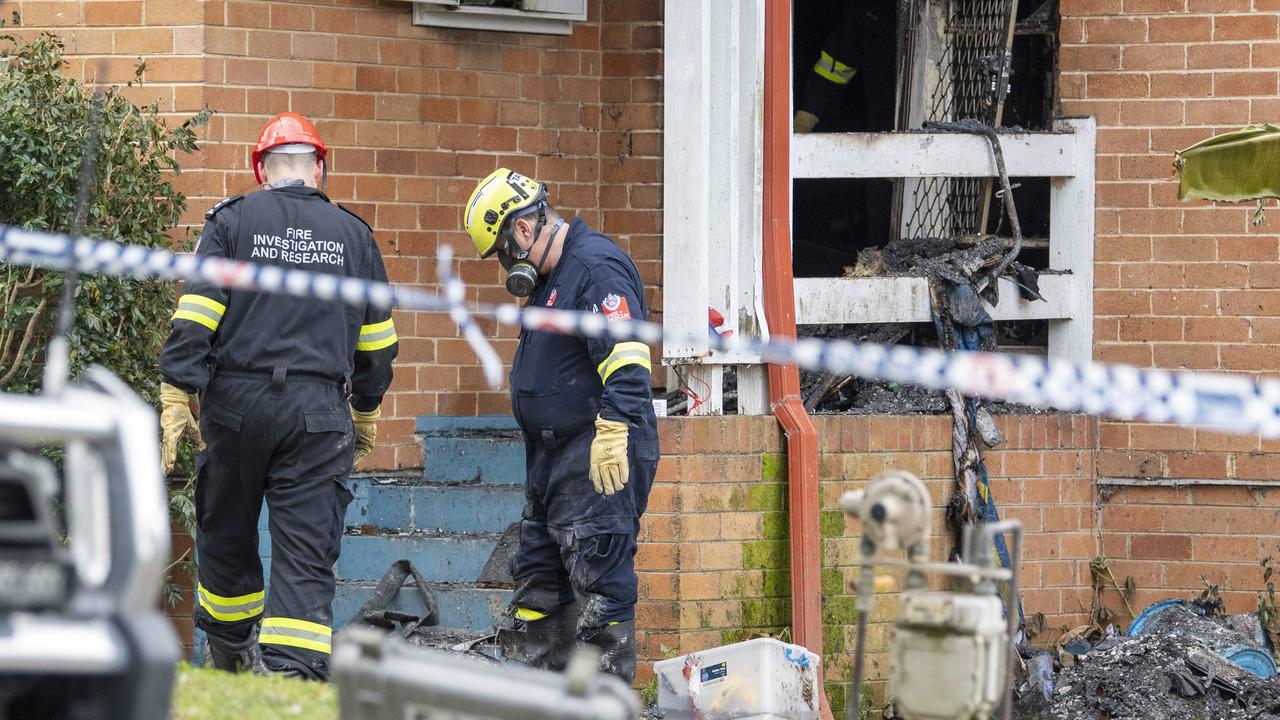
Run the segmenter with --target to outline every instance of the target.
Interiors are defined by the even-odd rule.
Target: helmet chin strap
[[[556,235],[565,222],[562,218],[558,218],[551,228],[548,240],[543,252],[535,265],[535,267],[539,273],[544,273],[543,266],[555,242]]]
[[[543,251],[536,262],[531,260],[530,255],[540,240],[546,225],[545,205],[539,208],[539,219],[535,226],[534,239],[528,250],[522,249],[516,241],[514,231],[508,231],[505,249],[499,253],[499,260],[508,273],[506,284],[507,290],[517,297],[529,297],[545,275],[544,268],[559,230],[566,222],[561,218],[557,218],[551,229]],[[516,253],[509,252],[514,245]]]
[[[506,234],[508,246],[514,246],[515,252],[508,253],[517,260],[529,260],[532,251],[536,245],[546,224],[546,206],[543,202],[539,206],[537,219],[532,234],[533,240],[528,250],[522,249],[516,241],[513,227],[509,227]],[[549,241],[539,260],[533,265],[540,273],[549,253],[552,243]],[[552,236],[563,222],[561,218],[553,227]]]

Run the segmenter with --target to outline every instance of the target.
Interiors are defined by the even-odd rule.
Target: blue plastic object
[[[1179,599],[1166,599],[1154,603],[1138,613],[1126,632],[1127,636],[1136,636],[1142,634],[1145,628],[1156,616],[1172,607],[1186,605],[1186,601]]]
[[[1236,644],[1220,652],[1227,660],[1256,676],[1263,678],[1276,676],[1277,668],[1273,657],[1266,651],[1250,645]],[[1178,599],[1166,599],[1154,603],[1143,610],[1136,616],[1127,631],[1128,636],[1141,635],[1158,615],[1174,607],[1187,605],[1186,601]]]
[[[1222,653],[1226,659],[1250,673],[1261,678],[1270,678],[1276,675],[1276,664],[1271,655],[1266,652],[1247,645],[1234,645]]]
[[[1063,645],[1063,650],[1074,655],[1084,655],[1092,649],[1092,644],[1082,638],[1076,637],[1069,641]]]

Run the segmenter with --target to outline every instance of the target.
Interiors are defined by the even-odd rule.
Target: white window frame
[[[464,29],[560,35],[571,35],[574,22],[584,22],[587,18],[586,0],[524,0],[522,9],[481,4],[464,0],[414,0],[413,5],[413,25]]]
[[[767,371],[755,353],[724,353],[709,348],[708,308],[714,308],[726,318],[722,330],[751,335],[768,335],[763,306],[762,224],[764,0],[666,0],[664,19],[664,208],[663,323],[665,331],[689,339],[683,343],[663,343],[663,363],[679,370],[701,402],[689,414],[718,415],[723,413],[723,366],[737,365],[739,414],[769,413]],[[668,374],[668,388],[676,385],[674,368]]]
[[[691,389],[707,396],[694,414],[722,414],[723,366],[737,365],[739,414],[769,413],[766,374],[758,356],[721,354],[708,348],[706,309],[713,306],[725,315],[727,330],[768,336],[762,304],[763,0],[721,0],[729,7],[711,13],[710,3],[666,0],[664,28],[664,212],[663,329],[690,341],[663,345],[663,363],[681,367]],[[1066,273],[1040,275],[1040,287],[1046,301],[1023,301],[1012,281],[1000,279],[1000,304],[988,309],[994,320],[1048,320],[1048,355],[1084,363],[1092,360],[1096,122],[1091,118],[1058,119],[1052,131],[1000,135],[1009,176],[1050,178],[1049,267]],[[988,140],[980,136],[915,132],[792,135],[792,178],[994,177],[997,173]],[[906,277],[796,278],[796,324],[927,322],[931,319],[927,279]]]
[[[1008,278],[1000,278],[999,305],[987,308],[994,320],[1049,320],[1048,356],[1086,363],[1092,359],[1096,121],[1092,118],[1066,118],[1056,121],[1054,131],[1000,135],[1009,177],[1048,177],[1050,181],[1049,268],[1066,274],[1042,274],[1039,279],[1044,302],[1021,299],[1016,285]],[[792,178],[871,178],[992,177],[997,171],[988,140],[981,136],[944,133],[818,133],[792,136]],[[927,279],[912,277],[796,278],[797,324],[930,322],[931,312]]]

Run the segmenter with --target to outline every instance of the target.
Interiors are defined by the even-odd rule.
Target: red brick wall
[[[139,55],[148,62],[143,86],[131,92],[138,102],[156,101],[179,117],[207,106],[216,111],[198,154],[185,159],[180,184],[192,199],[183,225],[198,226],[204,210],[218,198],[254,189],[248,155],[263,122],[273,114],[290,109],[312,117],[332,151],[328,193],[361,214],[373,227],[393,281],[435,290],[437,250],[443,243],[452,246],[472,301],[507,301],[497,262],[480,262],[460,225],[460,210],[477,180],[502,164],[549,183],[553,203],[605,232],[631,252],[649,288],[653,307],[660,312],[661,222],[661,0],[590,0],[588,22],[576,24],[569,37],[451,30],[412,26],[411,4],[394,0],[143,0],[10,3],[29,30],[52,29],[68,40],[72,74],[118,82],[130,79]],[[507,394],[487,388],[470,350],[446,316],[407,312],[395,314],[401,349],[394,386],[385,403],[379,445],[363,468],[420,467],[421,451],[412,434],[413,418],[426,414],[464,415],[510,412]],[[509,360],[515,349],[515,332],[482,323],[500,355]]]
[[[213,199],[252,189],[247,153],[263,120],[288,108],[313,116],[334,149],[330,192],[371,221],[395,281],[434,287],[436,250],[445,242],[469,258],[469,243],[458,229],[458,209],[476,179],[502,162],[551,183],[554,201],[613,235],[635,257],[660,309],[661,165],[661,0],[590,0],[588,18],[568,38],[414,28],[408,4],[394,0],[29,0],[10,3],[32,28],[52,28],[68,40],[74,75],[124,82],[139,55],[148,61],[143,85],[129,92],[179,116],[207,105],[217,111],[200,154],[186,159],[179,182],[193,197],[189,225]],[[1280,341],[1280,240],[1268,226],[1250,227],[1250,208],[1176,202],[1171,152],[1244,122],[1274,120],[1280,109],[1280,4],[1275,0],[1062,0],[1062,108],[1099,118],[1095,357],[1150,366],[1274,372]],[[1091,479],[1272,482],[1279,466],[1276,444],[1174,428],[1043,417],[1003,418],[1012,448],[988,455],[997,500],[1029,527],[1027,610],[1046,612],[1053,625],[1077,623],[1089,605],[1087,560],[1102,551],[1122,578],[1133,574],[1141,589],[1138,600],[1198,590],[1200,572],[1224,581],[1231,609],[1245,609],[1260,581],[1256,560],[1280,546],[1273,491],[1230,487],[1138,488],[1099,494],[1096,514]],[[645,655],[656,659],[660,644],[687,649],[785,625],[785,523],[778,432],[769,418],[664,421],[664,458],[641,553]],[[950,483],[944,418],[820,418],[827,536],[824,547],[832,631],[827,652],[850,639],[838,613],[850,608],[845,586],[856,549],[831,513],[839,489],[892,463],[921,472],[941,502]],[[446,318],[401,312],[402,357],[373,467],[417,466],[421,459],[410,430],[416,415],[505,412],[506,396],[483,387],[472,357]],[[502,301],[497,266],[468,259],[459,265],[474,300]],[[488,326],[497,348],[509,358],[514,334]],[[846,670],[836,659],[831,678],[838,681]]]
[[[770,417],[672,418],[660,422],[663,459],[643,527],[638,563],[641,601],[638,613],[642,659],[662,660],[662,645],[679,654],[764,634],[781,634],[790,622],[785,445],[776,421]],[[1027,614],[1044,613],[1049,627],[1074,627],[1084,622],[1090,605],[1088,564],[1097,553],[1092,469],[1096,422],[1077,415],[1002,416],[996,421],[1009,438],[1007,446],[986,455],[994,496],[1004,516],[1020,519],[1026,531],[1022,597]],[[953,491],[950,418],[825,416],[814,418],[821,444],[824,649],[828,697],[840,708],[846,694],[855,626],[852,586],[856,579],[858,556],[857,522],[847,522],[836,506],[841,493],[890,468],[916,472],[927,484],[936,506],[932,555],[943,560],[950,550],[941,511]],[[882,595],[868,636],[869,674],[878,697],[883,697],[888,635],[895,595]],[[642,682],[650,671],[646,665],[641,671]]]
[[[1207,582],[1220,585],[1222,596],[1230,612],[1245,612],[1257,609],[1257,593],[1263,586],[1261,559],[1272,556],[1280,560],[1280,488],[1196,485],[1191,487],[1136,487],[1117,490],[1101,508],[1103,555],[1123,559],[1110,562],[1119,579],[1132,575],[1139,588],[1133,609],[1138,610],[1154,601],[1173,596],[1195,596]],[[1112,593],[1109,605],[1117,609],[1124,607]]]
[[[1146,366],[1273,373],[1280,365],[1280,246],[1274,225],[1250,226],[1251,206],[1177,201],[1172,153],[1216,133],[1280,118],[1280,21],[1275,0],[1062,0],[1061,51],[1062,108],[1065,113],[1095,115],[1098,122],[1095,358]],[[1193,488],[1126,490],[1104,500],[1102,512],[1103,550],[1143,588],[1142,599],[1199,591],[1202,571],[1212,580],[1224,579],[1233,610],[1249,609],[1262,580],[1256,562],[1278,546],[1274,492],[1195,485],[1196,481],[1230,479],[1268,486],[1280,472],[1280,444],[1168,426],[1103,423],[1100,429],[1097,475],[1104,478],[1189,481]],[[1215,556],[1219,569],[1202,564]]]

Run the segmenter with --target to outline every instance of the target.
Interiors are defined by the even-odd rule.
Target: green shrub
[[[179,173],[178,153],[195,151],[195,128],[207,122],[209,111],[202,111],[171,130],[160,120],[158,107],[138,108],[114,86],[96,96],[79,81],[64,76],[63,42],[55,35],[45,33],[25,43],[10,35],[0,35],[0,153],[0,223],[26,229],[71,232],[80,211],[85,235],[151,247],[172,247],[170,233],[186,206],[185,197],[167,179]],[[116,373],[148,402],[157,404],[159,379],[157,360],[174,302],[174,284],[88,274],[79,278],[75,294],[75,321],[68,338],[71,374],[76,377],[90,364],[101,364]],[[0,263],[0,391],[28,393],[39,390],[45,347],[53,331],[65,274]],[[191,482],[171,493],[171,508],[175,523],[193,532]],[[192,574],[192,564],[185,555],[167,570],[164,597],[171,606],[181,600],[183,592],[172,571]],[[91,154],[95,171],[82,208],[79,190],[82,161]],[[179,470],[183,475],[191,465],[189,448],[184,448]],[[139,81],[145,66],[139,65],[130,87]],[[91,133],[97,104],[97,131]],[[49,450],[55,461],[59,450]]]
[[[167,179],[180,171],[177,154],[195,150],[195,128],[208,120],[207,110],[170,129],[160,120],[158,107],[138,108],[115,85],[96,98],[101,110],[100,132],[90,133],[94,94],[79,81],[64,76],[63,42],[53,34],[42,34],[25,43],[10,35],[0,36],[6,47],[0,54],[0,223],[29,229],[68,232],[74,227],[81,160],[89,152],[96,161],[96,171],[85,208],[84,231],[89,236],[153,247],[171,247],[170,234],[187,202]],[[167,331],[174,300],[173,284],[94,275],[81,277],[76,292],[75,322],[69,338],[71,371],[76,376],[89,364],[102,364],[116,373],[149,402],[156,403],[159,383],[157,357]],[[52,331],[64,274],[0,264],[0,391],[33,393],[40,385],[44,348]],[[140,65],[131,87],[145,69]]]

